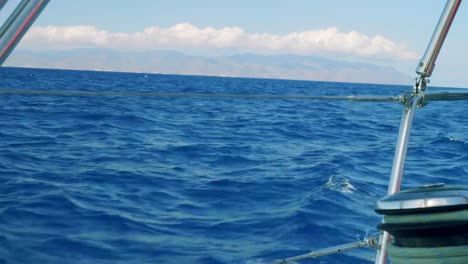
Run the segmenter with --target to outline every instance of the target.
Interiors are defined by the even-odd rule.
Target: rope
[[[76,91],[54,90],[15,90],[7,89],[5,90],[0,90],[0,95],[40,95],[63,96],[113,96],[136,97],[174,97],[178,98],[187,97],[212,98],[227,98],[250,99],[301,99],[324,100],[337,100],[350,101],[373,102],[401,102],[401,96],[331,96],[297,95],[284,95],[240,94],[218,94],[196,93],[172,93],[150,92],[112,92],[106,91],[102,92],[98,91]]]

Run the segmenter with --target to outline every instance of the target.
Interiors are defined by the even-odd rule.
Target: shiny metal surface
[[[388,190],[388,195],[391,195],[399,191],[403,173],[409,139],[413,121],[414,112],[420,102],[422,97],[419,93],[415,95],[408,95],[400,124],[400,128],[394,159]],[[387,253],[386,253],[390,237],[389,233],[385,232],[380,236],[379,242],[381,246],[377,253],[375,263],[378,264],[385,264],[387,260]]]
[[[305,254],[297,256],[275,261],[274,264],[286,264],[294,262],[305,259],[315,258],[332,254],[339,253],[356,249],[364,247],[376,248],[378,245],[378,238],[377,240],[378,233],[370,237],[363,240],[351,243],[341,245],[327,248],[315,251]]]
[[[0,29],[0,66],[4,62],[12,51],[16,46],[35,20],[40,14],[50,0],[22,0],[13,12],[8,18]]]
[[[419,62],[416,71],[419,75],[414,86],[416,95],[412,97],[412,101],[406,104],[405,112],[402,117],[392,171],[388,192],[389,196],[399,191],[404,167],[404,163],[406,156],[407,147],[414,113],[414,109],[418,106],[423,106],[424,102],[422,98],[427,82],[425,78],[431,76],[435,66],[435,62],[461,2],[461,0],[448,0],[443,11],[438,23],[423,57]],[[380,248],[377,252],[375,264],[387,264],[387,250],[390,239],[390,234],[384,231],[380,238]]]
[[[418,94],[411,96],[407,99],[406,107],[403,111],[397,143],[392,170],[389,186],[387,194],[393,194],[399,191],[404,168],[408,143],[413,122],[414,112],[422,97]]]
[[[417,65],[416,71],[420,76],[425,77],[430,77],[432,73],[435,66],[435,62],[441,49],[459,6],[462,0],[448,0],[442,13],[435,30],[429,43],[426,50],[424,55]]]
[[[401,192],[391,196],[387,196],[377,202],[376,209],[381,210],[394,210],[415,209],[432,208],[461,205],[468,205],[468,189],[448,190],[442,189],[440,190],[430,187],[420,188],[413,190],[410,192]],[[429,189],[433,191],[424,191],[424,189]]]

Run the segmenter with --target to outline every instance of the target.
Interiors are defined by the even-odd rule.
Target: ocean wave
[[[0,263],[220,263],[264,263],[317,249],[355,241],[382,221],[374,212],[375,201],[386,194],[402,108],[398,105],[309,100],[175,98],[54,96],[0,95],[0,137]],[[408,87],[276,80],[162,75],[92,72],[1,68],[3,86],[13,89],[23,89],[113,91],[216,93],[334,95],[364,94],[399,95]],[[406,188],[434,182],[467,184],[466,121],[462,106],[454,108],[451,104],[433,103],[416,113],[402,187]],[[359,251],[356,255],[344,254],[321,258],[322,263],[370,263],[373,252]]]

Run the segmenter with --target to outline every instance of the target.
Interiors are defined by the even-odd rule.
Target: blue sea
[[[178,263],[215,264],[233,263],[260,264],[322,248],[355,241],[374,233],[381,218],[374,211],[374,203],[386,193],[403,106],[396,103],[377,103],[299,99],[164,97],[151,97],[116,95],[88,96],[0,94],[0,263]],[[0,89],[68,91],[299,95],[399,95],[412,87],[365,84],[125,73],[8,68],[0,68]],[[416,112],[402,189],[431,183],[468,184],[468,101],[431,102]],[[371,263],[375,253],[371,248],[300,262],[305,263]],[[446,91],[446,89],[428,87],[429,91]]]

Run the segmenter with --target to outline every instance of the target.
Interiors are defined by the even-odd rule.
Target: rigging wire
[[[81,91],[73,90],[75,91],[55,90],[20,90],[4,89],[0,91],[0,95],[44,95],[67,96],[113,96],[136,97],[188,97],[211,98],[228,98],[251,99],[303,99],[336,100],[356,101],[373,102],[402,102],[401,96],[327,96],[305,95],[279,95],[257,94],[233,94],[215,93],[211,94],[207,93],[175,93],[153,92],[122,92],[100,91]]]
[[[346,101],[369,102],[392,102],[405,103],[405,96],[357,96],[353,95],[347,96],[330,96],[308,95],[285,95],[263,94],[238,94],[216,93],[177,93],[155,92],[134,92],[100,91],[87,91],[73,90],[69,91],[63,90],[38,90],[26,89],[22,90],[10,89],[0,89],[0,95],[24,95],[69,96],[73,96],[78,97],[82,96],[97,97],[115,97],[155,97],[178,98],[188,98],[193,97],[197,98],[244,99],[290,99],[321,100],[335,100]],[[468,100],[468,92],[464,93],[443,92],[441,93],[432,93],[424,95],[424,102],[433,101],[462,100]]]

